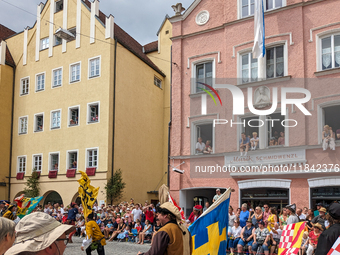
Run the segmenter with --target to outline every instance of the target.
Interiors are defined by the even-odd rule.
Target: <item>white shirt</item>
[[[301,220],[305,220],[306,219],[306,215],[302,214],[299,216],[300,221]]]
[[[281,237],[282,231],[279,227],[276,231],[278,234],[275,234],[271,229],[270,234],[274,235],[273,236],[273,238],[278,239],[282,238]]]
[[[236,229],[235,226],[233,226],[232,229],[231,234],[232,232],[232,234],[235,239],[239,237],[240,237],[242,229],[241,225],[240,227],[239,225]]]
[[[196,145],[196,149],[199,149],[202,151],[198,151],[196,150],[196,153],[201,153],[202,152],[202,154],[205,147],[205,145],[202,141],[202,143],[197,142]]]
[[[61,207],[60,209],[60,213],[63,214],[64,214],[65,210],[64,212],[64,208]]]
[[[134,222],[136,222],[136,220],[141,218],[142,212],[143,211],[139,209],[137,210],[138,209],[133,209],[132,212],[134,218]]]

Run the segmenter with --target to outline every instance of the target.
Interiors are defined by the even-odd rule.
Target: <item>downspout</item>
[[[115,109],[116,87],[116,72],[117,66],[116,68],[117,52],[117,38],[115,39],[114,60],[114,77],[113,100],[113,119],[112,136],[112,161],[111,174],[111,178],[113,177],[114,171],[114,159],[115,137]],[[112,201],[111,199],[111,203],[112,205]]]
[[[12,100],[12,105],[11,122],[11,129],[10,144],[10,148],[9,165],[9,169],[8,186],[8,201],[12,201],[10,200],[11,190],[11,176],[12,158],[13,140],[13,128],[14,110],[14,103],[15,85],[15,80],[16,66],[14,63],[13,70],[13,75]]]
[[[171,53],[170,66],[171,64],[170,73],[170,120],[168,124],[168,166],[167,181],[167,185],[170,191],[170,136],[172,121],[172,45],[171,47]]]

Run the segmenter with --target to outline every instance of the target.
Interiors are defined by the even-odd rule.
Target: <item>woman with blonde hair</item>
[[[335,144],[333,136],[333,133],[331,129],[328,125],[325,125],[324,127],[324,131],[322,133],[322,147],[324,151],[329,147],[331,150],[335,150]]]
[[[263,215],[261,207],[257,206],[255,209],[255,211],[253,215],[252,216],[252,224],[256,227],[254,228],[258,228],[258,223],[261,219],[262,220]]]

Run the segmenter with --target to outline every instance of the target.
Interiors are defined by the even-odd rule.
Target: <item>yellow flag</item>
[[[82,177],[78,181],[80,185],[79,189],[78,190],[79,196],[81,199],[82,204],[84,212],[84,217],[86,218],[92,211],[93,205],[97,199],[99,188],[94,188],[94,187],[90,185],[90,180],[85,172],[79,171],[81,173]]]

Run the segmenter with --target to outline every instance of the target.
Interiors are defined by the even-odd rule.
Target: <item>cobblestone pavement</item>
[[[105,247],[105,254],[108,255],[137,255],[138,251],[145,252],[149,250],[151,246],[150,247],[150,243],[147,243],[143,245],[135,244],[137,243],[125,242],[120,242],[114,241],[112,242],[107,242],[107,244]],[[64,255],[79,255],[81,254],[86,255],[85,250],[83,253],[80,249],[81,245],[83,239],[82,239],[78,237],[74,237],[72,238],[74,243],[68,244],[65,250]],[[97,255],[97,251],[93,251],[92,253],[93,255]]]

